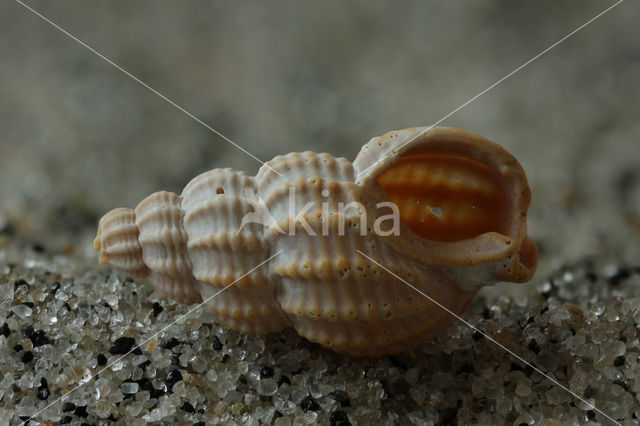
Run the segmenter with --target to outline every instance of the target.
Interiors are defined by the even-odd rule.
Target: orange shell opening
[[[442,242],[451,242],[469,239],[484,233],[493,231],[509,236],[510,217],[513,207],[509,191],[503,177],[494,169],[487,164],[468,157],[444,152],[429,152],[421,151],[415,153],[407,152],[393,165],[379,175],[377,179],[390,198],[398,207],[402,221],[416,234],[428,240]]]

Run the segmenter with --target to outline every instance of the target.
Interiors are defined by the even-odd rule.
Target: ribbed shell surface
[[[148,276],[150,272],[148,266],[143,262],[142,255],[142,250],[139,240],[139,230],[135,223],[136,217],[134,209],[118,208],[112,210],[101,218],[99,225],[99,231],[94,243],[94,248],[100,252],[100,263],[108,263],[128,274],[137,277],[144,277]]]
[[[203,298],[219,320],[230,327],[246,333],[262,334],[281,330],[287,326],[286,318],[276,301],[274,289],[269,280],[268,268],[255,268],[270,256],[269,246],[264,243],[262,225],[251,222],[242,227],[242,218],[253,210],[246,197],[246,190],[255,191],[254,179],[241,172],[230,169],[217,169],[202,174],[191,181],[183,191],[182,207],[185,213],[184,224],[188,237],[187,251],[193,265],[193,274],[200,283],[199,288]]]
[[[536,245],[526,236],[526,210],[530,197],[524,173],[516,160],[495,144],[457,129],[416,128],[388,133],[367,143],[353,163],[345,159],[311,152],[292,153],[276,157],[262,166],[255,178],[233,169],[217,169],[199,175],[187,185],[180,196],[166,192],[155,193],[143,200],[135,209],[114,209],[101,220],[94,246],[100,253],[100,260],[135,276],[149,276],[160,292],[186,304],[204,301],[221,323],[243,333],[262,334],[293,327],[304,337],[334,350],[356,356],[377,356],[407,350],[446,329],[470,304],[479,287],[500,280],[525,281],[535,271]],[[478,199],[489,206],[506,205],[505,224],[485,218],[447,212],[446,225],[463,235],[446,242],[447,232],[442,231],[443,241],[432,241],[421,235],[420,219],[432,213],[435,204],[445,202],[432,194],[436,191],[453,193],[444,205],[473,210]],[[407,220],[396,225],[392,218],[399,210]],[[428,217],[433,226],[439,226],[438,218]],[[495,182],[483,178],[485,167],[489,174]],[[481,228],[481,235],[466,235]]]
[[[162,293],[183,303],[196,303],[201,301],[196,281],[192,273],[192,265],[186,249],[187,236],[183,227],[184,212],[181,208],[181,200],[178,195],[168,192],[158,192],[149,196],[136,207],[136,225],[140,231],[139,240],[142,249],[143,261],[151,271],[151,278]]]

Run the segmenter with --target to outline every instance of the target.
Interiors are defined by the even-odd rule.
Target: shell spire
[[[166,192],[154,193],[134,209],[114,209],[101,219],[94,245],[101,263],[111,265],[133,276],[150,277],[159,292],[186,304],[205,301],[219,322],[243,333],[265,334],[293,326],[301,336],[336,351],[356,356],[377,356],[404,351],[445,330],[457,318],[439,307],[433,299],[457,315],[467,310],[480,287],[500,281],[524,282],[532,278],[537,262],[537,246],[527,234],[526,216],[531,197],[525,173],[515,158],[500,146],[477,135],[452,128],[429,127],[390,132],[365,144],[353,163],[327,154],[308,152],[280,155],[263,166],[255,177],[230,169],[214,169],[193,179],[180,195]],[[408,286],[395,276],[413,285]]]

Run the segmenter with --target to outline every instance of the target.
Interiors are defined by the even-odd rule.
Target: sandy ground
[[[314,150],[353,159],[364,142],[389,130],[434,123],[611,5],[599,1],[477,2],[405,2],[400,6],[387,1],[324,2],[320,4],[291,2],[106,2],[99,4],[71,1],[60,4],[32,0],[30,6],[263,161],[290,151]],[[261,164],[14,1],[0,4],[0,229],[7,236],[3,262],[15,261],[22,248],[42,247],[55,258],[88,266],[96,264],[91,245],[98,217],[113,207],[134,205],[154,190],[180,191],[198,173],[216,167],[232,167],[254,174]],[[530,294],[564,266],[590,259],[611,259],[617,265],[636,265],[640,254],[640,52],[640,3],[628,0],[440,123],[476,132],[503,145],[518,158],[526,170],[533,194],[528,226],[540,249],[540,270],[529,285],[521,286],[514,297]],[[516,286],[499,285],[497,294],[510,293]],[[8,273],[7,283],[19,279]]]

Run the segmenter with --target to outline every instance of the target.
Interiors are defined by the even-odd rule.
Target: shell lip
[[[538,250],[534,240],[527,236],[521,244],[517,253],[515,254],[511,269],[503,269],[494,274],[495,278],[502,281],[507,281],[517,283],[523,283],[531,280],[536,270],[538,258]]]
[[[535,243],[527,234],[526,214],[531,200],[531,194],[524,170],[517,160],[501,146],[478,135],[453,128],[439,127],[421,127],[392,132],[373,139],[363,147],[354,162],[357,183],[385,197],[390,196],[382,188],[377,179],[381,174],[399,161],[402,156],[427,153],[449,154],[474,160],[487,166],[496,173],[502,183],[509,210],[504,228],[486,231],[463,239],[450,241],[436,241],[424,238],[411,230],[404,222],[400,226],[400,236],[387,238],[389,242],[402,252],[413,256],[415,260],[423,264],[444,267],[460,267],[494,263],[500,267],[491,268],[494,280],[519,282],[531,280],[537,264],[537,249]]]
[[[516,207],[524,207],[525,214],[528,207],[531,196],[528,184],[524,170],[515,157],[498,144],[476,134],[455,128],[443,127],[423,127],[390,132],[379,137],[374,138],[362,147],[353,163],[357,184],[366,185],[371,185],[379,175],[392,166],[404,155],[428,152],[457,155],[483,163],[491,168],[501,175],[503,179],[514,181],[513,193],[517,195],[521,203]]]
[[[446,267],[474,266],[483,263],[495,262],[509,257],[519,250],[519,245],[516,239],[497,232],[487,232],[468,239],[451,242],[439,242],[425,239],[413,233],[408,227],[403,227],[400,234],[405,232],[405,236],[411,232],[411,238],[407,239],[414,248],[402,247],[408,253],[412,253],[420,262]],[[397,239],[394,243],[402,243],[404,239]]]

